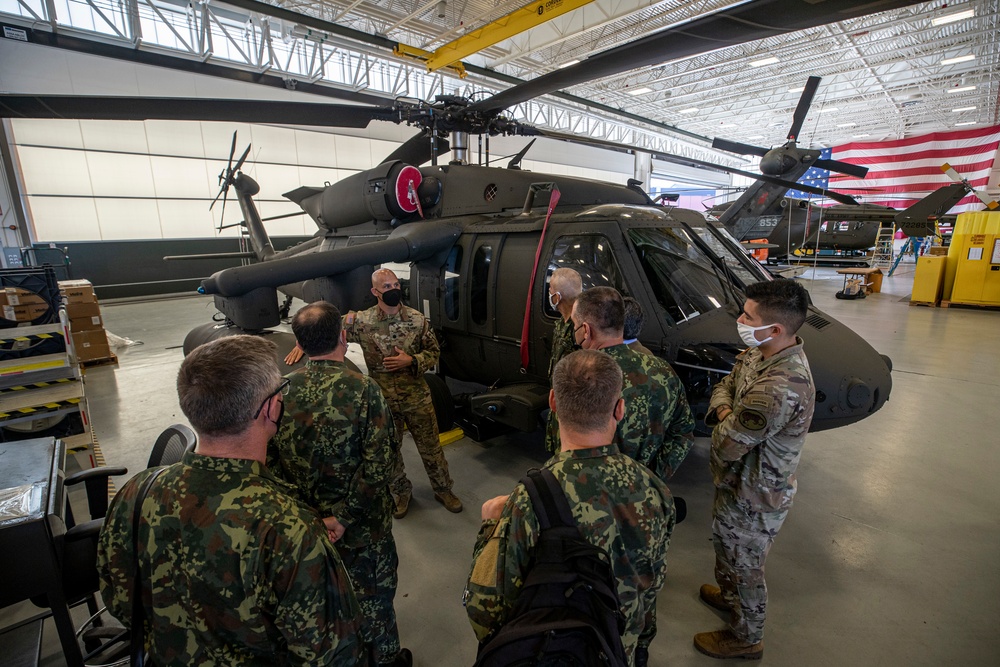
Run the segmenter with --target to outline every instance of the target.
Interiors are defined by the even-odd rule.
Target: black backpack
[[[506,623],[494,636],[480,645],[475,667],[628,667],[621,637],[625,627],[624,616],[621,612],[613,570],[607,552],[586,541],[580,533],[563,492],[552,473],[545,469],[531,471],[521,481],[528,491],[541,531],[523,585]]]

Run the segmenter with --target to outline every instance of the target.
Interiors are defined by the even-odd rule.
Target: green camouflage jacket
[[[318,512],[321,517],[335,516],[347,529],[342,539],[345,546],[353,548],[367,546],[380,539],[391,530],[392,503],[388,487],[398,453],[393,436],[393,422],[378,385],[371,379],[350,369],[342,362],[326,360],[309,361],[304,367],[288,375],[290,386],[285,401],[285,411],[279,430],[268,446],[268,467],[277,476],[295,485],[295,492],[301,501]]]
[[[144,502],[139,537],[148,647],[153,663],[159,667],[178,666],[353,665],[363,663],[359,634],[361,613],[347,575],[319,520],[289,495],[283,484],[271,476],[261,463],[247,460],[216,458],[190,453],[158,477]],[[132,510],[137,493],[150,469],[133,477],[112,500],[100,537],[98,557],[101,594],[111,613],[127,627],[130,623],[134,559],[132,545]]]
[[[550,382],[554,371],[556,364],[564,357],[574,351],[575,347],[575,342],[573,338],[573,334],[574,326],[572,320],[564,320],[560,317],[554,325],[551,350],[550,363],[548,371],[548,377]]]
[[[426,318],[418,311],[403,305],[396,315],[387,315],[376,305],[364,311],[357,312],[353,324],[344,323],[348,341],[360,344],[369,373],[378,383],[386,398],[394,400],[413,391],[416,384],[427,388],[422,375],[433,369],[438,362],[440,351],[438,342]],[[396,356],[396,346],[414,358],[415,364],[411,369],[394,372],[386,371],[381,363],[384,356]]]
[[[602,349],[617,361],[624,374],[623,395],[625,402],[625,416],[619,424],[616,435],[622,451],[649,468],[664,480],[669,479],[684,460],[693,444],[694,419],[681,381],[667,362],[657,357],[636,352],[623,344]]]
[[[663,584],[666,571],[665,557],[675,520],[673,499],[667,487],[647,469],[621,453],[616,444],[602,447],[558,453],[546,463],[562,487],[581,532],[589,542],[606,550],[612,561],[620,602],[627,621],[623,641],[629,657],[633,653],[649,612],[655,608],[656,595]],[[476,541],[472,568],[464,598],[468,615],[478,640],[483,641],[503,626],[523,584],[540,530],[527,492],[522,484],[518,484],[504,506],[500,521],[484,521]]]
[[[707,422],[711,426],[715,421],[715,409],[727,405],[734,411],[713,429],[710,464],[716,488],[753,511],[764,512],[788,510],[796,490],[795,474],[806,435],[812,420],[815,403],[815,387],[801,339],[796,337],[797,344],[764,360],[758,348],[751,348],[740,354],[732,373],[714,387]]]

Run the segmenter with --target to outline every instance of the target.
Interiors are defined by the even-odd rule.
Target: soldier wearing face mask
[[[402,304],[402,293],[399,279],[390,269],[379,269],[372,274],[372,294],[378,299],[376,306],[357,313],[350,312],[343,319],[348,341],[360,344],[370,376],[378,383],[393,415],[396,437],[402,439],[404,423],[409,428],[432,486],[435,498],[451,512],[462,512],[462,502],[451,492],[453,484],[440,442],[436,418],[429,388],[423,376],[437,364],[440,352],[438,343],[427,319],[418,311]],[[389,485],[395,502],[394,518],[399,519],[406,515],[412,492],[412,484],[405,473],[401,454]]]
[[[548,297],[549,306],[559,313],[560,317],[554,325],[548,375],[550,382],[556,365],[560,360],[578,348],[573,339],[573,325],[570,319],[574,303],[582,291],[582,280],[578,272],[569,268],[559,268],[552,272],[549,280]],[[550,412],[547,422],[545,443],[548,450],[554,453],[559,449],[558,424],[554,413]]]
[[[715,487],[713,511],[713,538],[716,554],[715,576],[718,586],[702,585],[699,596],[708,605],[724,613],[729,625],[725,630],[695,634],[694,643],[698,650],[714,658],[760,659],[768,591],[764,579],[765,560],[791,506],[796,489],[795,472],[814,411],[815,388],[801,339],[795,335],[808,314],[808,292],[792,280],[776,280],[748,285],[743,313],[738,320],[739,336],[750,347],[740,354],[731,374],[714,388],[706,423],[714,427],[709,461]]]

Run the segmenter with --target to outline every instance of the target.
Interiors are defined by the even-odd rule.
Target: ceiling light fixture
[[[975,106],[970,106],[966,107],[956,108],[951,111],[954,113],[958,113],[968,111],[973,111],[977,109],[977,107]]]
[[[754,67],[759,67],[778,63],[779,59],[774,56],[763,59],[749,62],[749,66]]]
[[[964,126],[973,125],[977,124],[977,121],[967,121],[965,122],[960,122],[955,124],[956,127],[960,126]]]
[[[568,61],[558,66],[559,70],[579,63],[581,61],[578,59],[575,59]]]
[[[828,108],[823,108],[818,111],[818,113],[826,113],[835,112],[839,111],[839,108],[835,107],[826,107]]]
[[[976,90],[976,85],[966,86],[955,88],[951,88],[947,89],[947,93],[951,94],[954,93],[968,92]]]
[[[652,89],[647,87],[642,87],[631,90],[625,91],[630,95],[636,96],[641,95],[652,92]]]
[[[747,137],[748,140],[757,140],[765,138],[762,136],[764,135],[755,135],[753,136]]]
[[[804,86],[800,86],[802,87],[791,88],[787,91],[790,93],[800,93],[804,91]]]
[[[961,63],[970,61],[975,59],[975,55],[968,54],[966,55],[960,56],[952,58],[943,59],[940,63],[942,65],[949,65]]]
[[[838,129],[839,128],[847,128],[856,126],[856,123],[852,122],[848,122],[848,123],[837,124]]]
[[[975,17],[975,11],[970,9],[951,14],[937,17],[931,20],[932,25],[937,26],[943,25],[965,19]]]
[[[690,114],[699,111],[699,109],[697,108],[689,108],[678,111],[678,113],[683,114]]]
[[[868,137],[871,135],[867,133],[861,133],[863,134],[859,134],[853,135],[853,138],[863,138]]]

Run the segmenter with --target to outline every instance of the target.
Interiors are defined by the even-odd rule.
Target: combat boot
[[[405,517],[408,512],[408,509],[411,498],[411,493],[406,493],[395,498],[395,509],[392,516],[396,519],[401,519]]]
[[[634,667],[648,667],[648,661],[649,657],[648,648],[640,646],[636,648],[634,656]]]
[[[725,630],[701,633],[694,635],[694,645],[697,650],[708,656],[721,659],[737,659],[756,660],[761,659],[763,652],[763,642],[749,643],[737,638],[730,628]]]
[[[701,600],[714,609],[727,613],[731,613],[732,609],[726,602],[719,587],[708,584],[705,584],[700,587],[699,596]]]
[[[438,501],[444,505],[447,510],[453,513],[460,513],[463,509],[462,502],[449,490],[437,492],[433,495]]]
[[[394,663],[392,663],[393,667],[412,667],[413,663],[412,652],[406,648],[402,648],[396,656]]]

